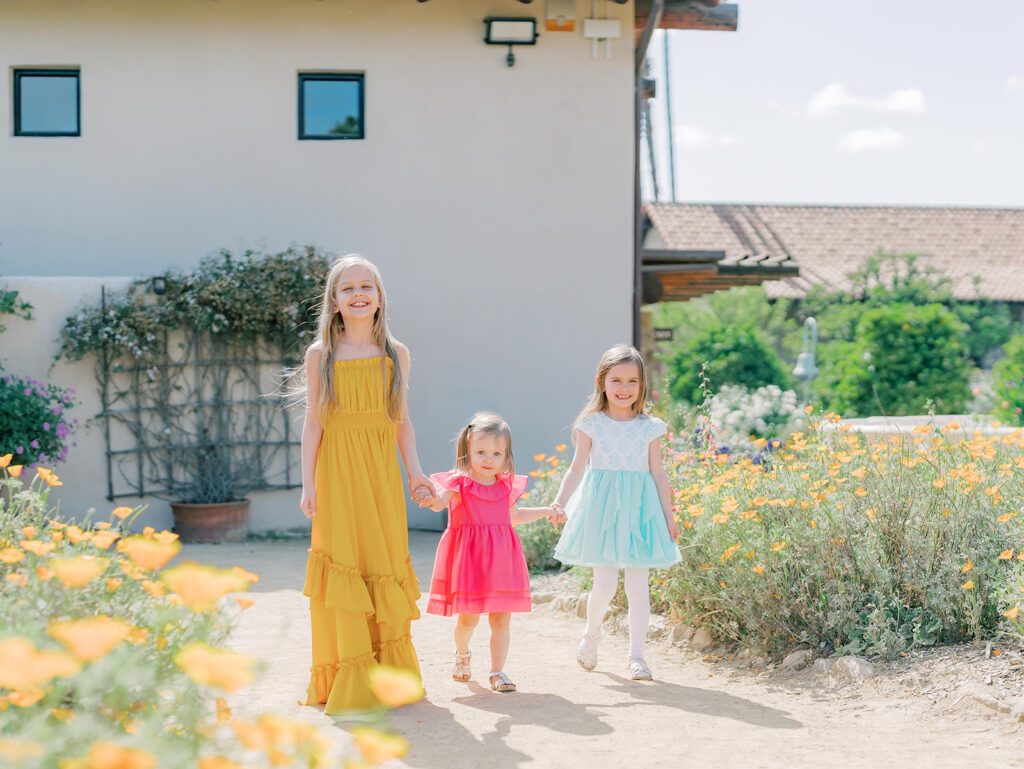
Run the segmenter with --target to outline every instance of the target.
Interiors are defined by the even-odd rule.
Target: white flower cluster
[[[772,384],[749,391],[743,386],[724,386],[711,400],[709,414],[718,446],[728,446],[732,452],[756,450],[752,439],[763,438],[775,438],[784,439],[788,433],[798,428],[804,416],[802,409],[798,405],[796,393],[791,390],[784,390]]]

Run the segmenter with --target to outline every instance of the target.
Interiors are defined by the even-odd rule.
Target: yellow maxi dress
[[[374,358],[335,362],[335,390],[338,404],[325,424],[316,462],[315,484],[316,504],[304,591],[310,602],[313,658],[306,705],[324,704],[328,715],[380,706],[368,687],[368,669],[381,663],[421,673],[410,635],[410,621],[420,617],[416,603],[420,593],[409,555],[407,522],[394,427],[385,414],[382,358]],[[387,373],[390,378],[392,362],[386,359]]]

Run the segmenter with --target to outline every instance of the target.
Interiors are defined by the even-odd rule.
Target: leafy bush
[[[0,379],[0,455],[11,454],[14,465],[34,465],[41,462],[56,462],[65,460],[68,449],[67,439],[78,419],[69,420],[67,412],[75,403],[74,390],[40,382],[32,378],[7,374]]]
[[[961,338],[964,353],[979,367],[986,355],[1008,341],[1014,328],[1007,305],[980,297],[968,302],[954,299],[952,278],[933,267],[920,265],[917,254],[894,254],[880,251],[868,258],[848,276],[851,284],[849,290],[830,291],[816,285],[799,306],[800,315],[814,315],[818,319],[823,341],[855,341],[861,316],[866,310],[898,304],[924,305],[940,304],[954,314],[965,326]]]
[[[706,363],[706,376],[713,390],[728,385],[740,385],[752,389],[768,385],[786,386],[790,379],[778,354],[755,326],[715,326],[704,327],[683,343],[670,362],[670,393],[675,399],[694,404],[702,402],[704,396],[701,379],[701,367]]]
[[[960,413],[970,396],[968,364],[960,341],[964,327],[949,310],[938,304],[920,306],[897,304],[867,310],[861,314],[855,330],[855,340],[847,342],[836,341],[822,348],[821,374],[814,383],[815,391],[827,407],[856,417],[879,413],[898,415],[926,413],[930,400],[938,413]]]
[[[553,551],[561,533],[561,528],[556,528],[544,518],[516,527],[524,552],[529,570],[533,573],[562,567],[562,563],[553,557]],[[564,443],[555,447],[555,453],[551,455],[541,454],[534,455],[533,459],[538,465],[536,469],[529,472],[529,476],[535,480],[533,486],[525,495],[524,506],[542,507],[554,500],[568,464],[564,456],[568,449]]]
[[[1024,411],[1024,333],[1013,337],[1004,347],[1005,356],[995,364],[992,374],[995,402],[994,413],[1004,420],[1014,424],[1021,424]]]
[[[260,664],[250,657],[216,647],[225,642],[232,622],[217,601],[228,593],[246,589],[257,577],[242,569],[222,569],[190,563],[162,570],[180,549],[176,534],[148,529],[141,535],[128,535],[128,525],[137,510],[115,508],[107,521],[77,525],[57,520],[48,498],[50,487],[61,482],[52,472],[41,468],[26,482],[5,457],[0,462],[0,600],[0,764],[6,767],[41,767],[45,769],[89,769],[99,767],[210,769],[216,767],[327,766],[330,740],[310,725],[267,713],[250,719],[233,716],[224,697],[248,685]],[[393,757],[404,751],[405,741],[366,727],[356,741],[365,755]],[[392,695],[404,687],[410,702],[418,698],[418,678],[410,691],[401,671],[382,671],[393,680],[373,683],[382,701],[399,704]]]
[[[192,273],[167,272],[135,280],[125,292],[108,296],[104,302],[83,308],[67,319],[61,333],[61,355],[69,360],[79,360],[89,354],[109,353],[113,358],[160,360],[168,356],[166,331],[182,330],[190,334],[206,334],[244,344],[272,344],[294,352],[308,344],[315,330],[315,314],[331,259],[311,247],[267,255],[248,250],[239,257],[225,250],[203,260]],[[163,295],[155,295],[150,292],[156,283],[163,284]]]
[[[1024,429],[1007,436],[954,437],[955,423],[936,433],[927,425],[871,443],[830,414],[825,425],[815,423],[810,434],[795,433],[769,468],[705,454],[681,463],[674,460],[679,447],[672,448],[671,473],[683,561],[654,579],[653,598],[669,603],[673,611],[724,638],[753,644],[776,654],[801,643],[829,652],[892,656],[913,648],[989,636],[1006,629],[1020,630],[1015,621],[1021,596],[1006,587],[1021,582],[1024,565],[1014,550],[1024,539],[1024,522],[1018,503],[1024,488]]]

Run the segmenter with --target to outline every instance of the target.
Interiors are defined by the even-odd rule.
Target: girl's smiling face
[[[380,297],[375,280],[369,269],[359,265],[354,265],[340,273],[334,292],[334,300],[337,311],[341,313],[343,318],[353,318],[372,317],[380,306]]]
[[[641,385],[641,374],[639,366],[633,362],[625,362],[611,367],[605,376],[603,389],[609,405],[617,410],[632,410],[639,396]]]
[[[497,474],[505,470],[508,458],[506,441],[503,436],[484,433],[472,432],[468,438],[469,450],[470,476],[475,480],[485,483],[493,483]]]

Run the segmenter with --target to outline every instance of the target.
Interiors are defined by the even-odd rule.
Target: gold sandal
[[[471,676],[471,670],[470,665],[471,653],[460,654],[456,650],[453,671],[453,679],[462,682],[466,682],[470,680]]]
[[[506,673],[499,671],[490,675],[489,679],[492,690],[501,693],[515,692],[517,687],[515,683],[510,679]]]

